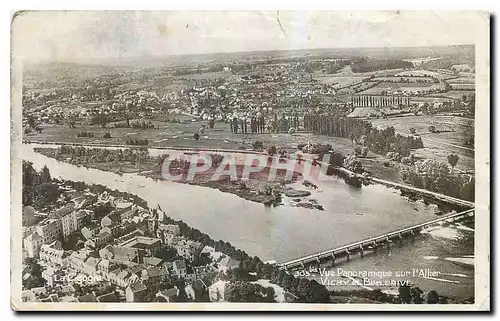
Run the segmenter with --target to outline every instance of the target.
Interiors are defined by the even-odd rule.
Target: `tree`
[[[429,131],[429,132],[434,133],[436,132],[436,130],[435,126],[432,125],[428,127]]]
[[[423,292],[419,287],[414,287],[416,288],[411,288],[410,292],[412,299],[415,304],[421,304],[425,301],[424,300],[422,296]]]
[[[454,169],[454,168],[457,164],[459,160],[459,156],[455,154],[451,154],[447,156],[448,163],[452,166],[452,169]]]
[[[55,184],[51,183],[43,183],[35,187],[35,192],[34,203],[41,207],[56,203],[58,199],[61,194],[59,187]]]
[[[434,290],[433,290],[429,292],[427,296],[427,303],[430,304],[435,304],[439,303],[439,297],[438,293]]]
[[[268,155],[272,156],[276,154],[277,150],[275,145],[271,145],[267,147],[267,151]]]
[[[111,138],[111,136],[109,132],[106,132],[103,136],[103,138]]]
[[[106,128],[105,127],[108,122],[108,119],[106,115],[104,114],[100,114],[91,118],[91,119],[90,123],[94,125],[98,125],[102,127],[102,128]]]
[[[275,291],[273,287],[267,287],[265,291],[265,297],[264,301],[267,302],[271,302],[269,303],[275,302]]]
[[[416,133],[416,129],[412,127],[412,128],[409,129],[409,130],[411,134],[415,134]]]
[[[164,246],[161,250],[157,252],[155,256],[162,259],[164,262],[168,262],[172,260],[178,256],[178,254],[175,248],[167,246]]]
[[[51,182],[51,177],[49,169],[48,170],[47,166],[44,166],[41,171],[40,176],[42,182],[47,183]]]
[[[255,141],[253,144],[253,149],[256,151],[262,151],[264,148],[264,146],[262,142],[260,141]]]
[[[399,296],[403,303],[409,304],[411,301],[410,286],[406,285],[401,285],[398,290]]]
[[[35,128],[35,123],[36,125],[34,117],[31,115],[30,114],[27,118],[28,125],[32,128]]]

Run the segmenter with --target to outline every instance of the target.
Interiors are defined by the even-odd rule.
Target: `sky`
[[[474,44],[477,34],[476,21],[489,18],[484,13],[461,11],[367,11],[361,12],[341,11],[141,11],[33,11],[18,15],[12,25],[12,37],[13,55],[27,62],[37,62],[50,60],[61,61],[76,61],[84,59],[99,58],[137,57],[149,55],[159,56],[223,52],[325,48],[398,47]]]

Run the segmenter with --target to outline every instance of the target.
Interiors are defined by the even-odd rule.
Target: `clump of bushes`
[[[90,138],[94,137],[94,134],[91,132],[78,132],[77,135],[77,137],[85,137]]]
[[[267,153],[271,156],[275,155],[277,153],[277,149],[275,145],[271,145],[267,147]]]
[[[133,145],[144,146],[149,144],[149,143],[148,139],[129,139],[127,140],[126,140],[125,144],[129,145]]]
[[[262,151],[264,148],[263,142],[261,141],[255,141],[252,145],[253,150],[258,151]]]

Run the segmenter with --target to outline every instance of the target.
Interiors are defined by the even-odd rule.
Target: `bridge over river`
[[[473,208],[462,212],[446,215],[433,220],[407,227],[366,239],[341,246],[324,251],[308,255],[298,258],[280,263],[277,264],[281,269],[285,269],[300,267],[304,267],[305,264],[314,263],[320,263],[321,261],[328,260],[335,264],[335,260],[338,258],[345,257],[349,260],[352,253],[359,253],[362,257],[365,249],[376,250],[379,246],[393,242],[393,240],[400,240],[404,237],[411,237],[420,232],[426,228],[441,222],[454,222],[469,217],[473,217],[475,214],[475,209]]]

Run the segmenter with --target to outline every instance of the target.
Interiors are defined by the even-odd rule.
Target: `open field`
[[[474,90],[464,90],[454,91],[452,90],[447,92],[438,94],[435,96],[443,97],[451,99],[462,99],[464,95],[468,97],[474,94],[475,93]],[[434,98],[432,96],[428,96],[430,99],[431,97]]]
[[[436,89],[441,88],[442,85],[435,83],[395,83],[381,82],[375,86],[359,93],[364,95],[365,94],[377,95],[384,91],[405,91],[418,92],[431,89]]]
[[[438,72],[427,70],[423,70],[419,69],[417,70],[408,70],[404,71],[394,74],[394,76],[398,77],[407,76],[411,76],[422,77],[427,76],[437,78],[439,78],[443,76],[443,74]]]
[[[449,98],[443,97],[441,96],[446,96],[447,93],[442,93],[444,94],[439,94],[439,97],[431,96],[423,96],[411,97],[411,102],[414,103],[422,102],[424,103],[426,102],[430,104],[433,103],[439,103],[448,102],[453,100],[453,98]]]
[[[377,85],[377,82],[360,82],[362,83],[355,84],[349,87],[343,88],[339,90],[338,90],[337,94],[342,95],[353,95],[357,93],[363,92],[370,89]]]
[[[456,84],[454,83],[450,83],[452,90],[474,90],[475,88],[475,84],[467,83],[460,83]]]
[[[466,77],[460,76],[457,78],[451,79],[448,81],[446,81],[450,84],[474,84],[475,82],[475,78],[473,77]]]
[[[365,77],[347,76],[342,76],[338,77],[334,76],[322,76],[324,77],[319,77],[313,78],[318,81],[322,84],[333,85],[334,88],[341,88],[353,85],[361,82]]]
[[[470,78],[475,79],[475,73],[471,72],[459,72],[459,76],[462,77]]]
[[[298,133],[294,135],[284,134],[234,134],[230,132],[229,124],[218,122],[213,130],[206,127],[205,134],[197,141],[193,139],[193,134],[198,131],[203,122],[196,122],[184,124],[154,122],[159,125],[159,129],[104,128],[87,125],[79,125],[75,128],[69,128],[65,126],[47,125],[42,134],[24,135],[23,139],[31,141],[48,141],[74,143],[93,143],[117,145],[124,145],[127,139],[148,139],[150,148],[175,146],[216,148],[227,149],[237,149],[242,148],[251,149],[253,141],[262,141],[264,146],[274,145],[278,148],[283,147],[291,151],[295,151],[298,144],[310,141],[324,144],[328,143],[347,153],[351,152],[352,142],[348,139],[323,136],[313,136],[312,134]],[[81,131],[91,132],[95,134],[93,138],[77,137],[77,133]],[[107,139],[101,137],[107,132],[111,133],[111,138]]]
[[[452,153],[456,153],[460,158],[457,168],[465,170],[474,170],[474,151],[463,145],[464,141],[474,134],[474,120],[459,117],[447,116],[408,116],[406,117],[399,117],[384,119],[371,119],[372,125],[383,128],[393,126],[397,133],[404,135],[410,135],[410,128],[416,128],[416,134],[421,135],[425,149],[420,149],[415,152],[416,156],[427,158],[433,158],[445,161],[447,156]],[[440,133],[430,133],[428,128],[433,125]]]
[[[159,130],[153,129],[103,129],[96,126],[80,125],[73,129],[62,126],[51,125],[46,127],[42,134],[24,135],[23,140],[34,142],[63,142],[67,143],[92,144],[124,145],[125,140],[129,138],[140,139],[146,138],[150,141],[149,148],[156,148],[176,146],[180,147],[222,149],[252,149],[253,141],[262,141],[264,146],[273,145],[279,148],[283,147],[290,152],[296,152],[298,144],[302,144],[307,142],[333,145],[334,151],[338,151],[345,155],[352,153],[354,145],[350,139],[305,133],[297,133],[293,135],[285,134],[234,134],[230,132],[228,123],[217,123],[214,129],[207,129],[202,138],[197,141],[192,138],[193,133],[199,129],[201,122],[188,124],[166,123],[161,126]],[[368,157],[361,159],[367,170],[377,177],[388,180],[400,181],[398,166],[386,167],[382,164],[388,160],[383,156],[369,152]],[[94,132],[95,138],[77,138],[77,131],[87,131]],[[108,139],[101,138],[105,132],[110,132],[112,138]]]
[[[398,73],[402,72],[406,69],[401,68],[397,69],[392,69],[380,70],[368,72],[356,72],[352,71],[352,69],[350,65],[343,67],[338,73],[337,73],[330,75],[333,77],[344,77],[348,76],[353,77],[364,77],[364,78],[372,76],[377,76],[381,77],[386,76],[391,76]]]
[[[435,83],[437,82],[434,78],[430,77],[418,76],[420,77],[406,76],[397,76],[399,77],[393,76],[387,76],[383,77],[376,77],[371,80],[374,81],[389,82],[393,83],[396,82],[423,83]]]
[[[454,65],[450,68],[460,71],[469,71],[475,69],[469,64],[456,64],[458,65]]]

